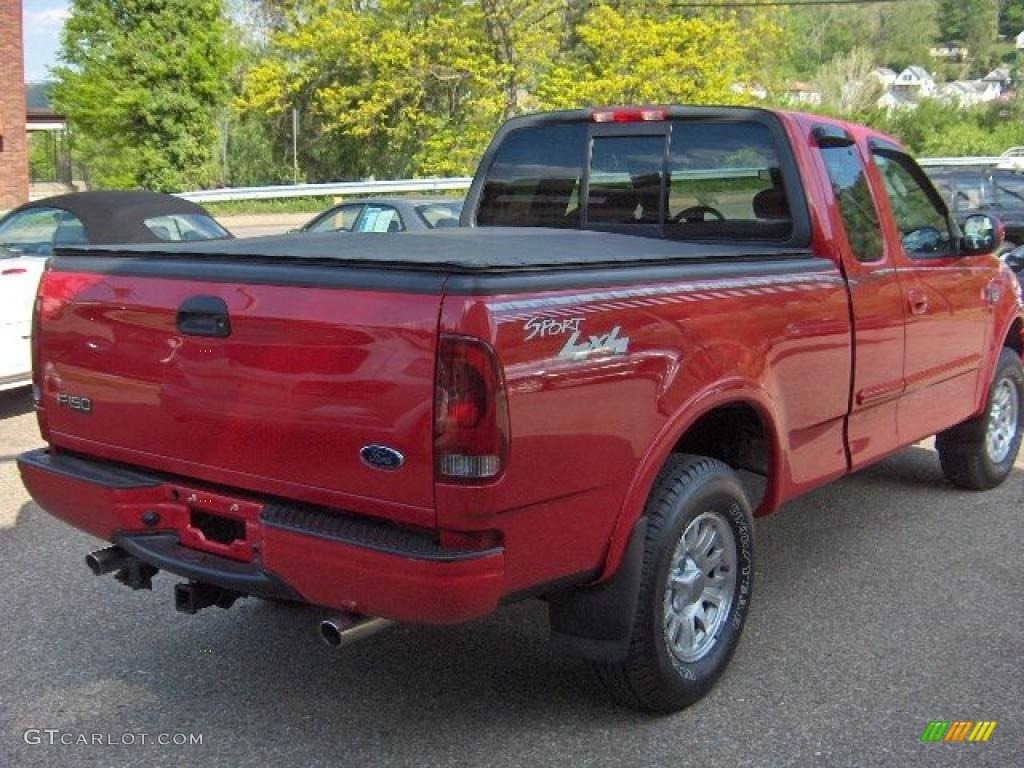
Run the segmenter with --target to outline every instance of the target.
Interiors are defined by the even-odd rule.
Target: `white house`
[[[877,67],[870,72],[867,76],[878,82],[883,89],[888,89],[894,85],[899,74],[887,67]]]
[[[1024,30],[1016,36],[1016,48],[1019,50],[1024,50]]]
[[[1001,92],[1007,89],[1012,82],[1012,77],[1008,67],[998,67],[983,78],[983,81],[987,83],[994,83],[999,85]]]
[[[969,53],[969,50],[965,47],[950,43],[946,43],[930,48],[930,54],[932,57],[951,61],[963,61]]]
[[[967,107],[998,100],[1002,93],[1002,89],[998,82],[983,80],[959,80],[946,84],[941,88],[940,97],[945,102],[963,107]]]
[[[917,100],[911,93],[895,88],[891,88],[876,101],[877,107],[890,111],[901,109],[913,110],[917,108]]]
[[[909,66],[898,75],[893,85],[895,89],[915,94],[918,98],[935,95],[937,89],[934,79],[922,66]]]
[[[765,87],[756,83],[750,84],[737,82],[730,85],[730,91],[740,95],[749,95],[758,100],[763,100],[767,98],[768,92]]]
[[[822,103],[822,93],[807,83],[793,81],[788,83],[785,96],[789,102],[798,105],[804,105],[817,106]]]

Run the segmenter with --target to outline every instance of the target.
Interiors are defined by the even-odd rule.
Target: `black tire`
[[[660,714],[675,712],[703,698],[719,678],[736,648],[749,608],[753,583],[753,526],[749,503],[737,474],[725,464],[715,459],[681,455],[669,459],[653,490],[645,511],[648,521],[639,595],[627,657],[618,664],[594,664],[599,677],[619,704]],[[721,619],[712,619],[703,640],[711,643],[701,656],[691,661],[681,660],[671,648],[667,636],[670,627],[667,588],[673,558],[685,531],[698,518],[696,533],[711,514],[712,527],[726,525],[731,535],[735,577],[732,598]],[[725,530],[715,528],[718,539],[711,538],[706,554],[715,552],[714,541],[722,543],[722,551],[730,548]],[[675,606],[675,592],[671,604]]]
[[[1023,429],[1021,415],[1021,409],[1024,404],[1024,373],[1019,355],[1011,349],[1004,348],[998,361],[989,394],[985,411],[978,417],[955,427],[937,436],[936,445],[944,475],[950,482],[959,487],[972,490],[988,490],[1001,484],[1011,473],[1021,446]],[[989,448],[987,438],[996,399],[1003,387],[1011,387],[1016,389],[1016,426],[1006,454],[996,461]]]

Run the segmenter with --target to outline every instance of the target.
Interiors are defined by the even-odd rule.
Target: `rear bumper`
[[[428,535],[336,511],[290,504],[205,489],[184,481],[101,461],[38,450],[19,456],[18,463],[23,482],[35,501],[47,512],[95,536],[116,543],[142,561],[190,579],[261,596],[299,600],[326,607],[401,621],[438,624],[457,623],[486,615],[498,605],[504,586],[504,550],[458,550],[442,548]],[[226,544],[209,541],[189,523],[193,511],[222,513],[245,527],[244,541]]]

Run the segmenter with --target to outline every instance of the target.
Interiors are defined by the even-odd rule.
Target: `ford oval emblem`
[[[360,456],[363,462],[372,468],[391,471],[399,469],[404,463],[405,459],[402,453],[389,447],[381,445],[366,445],[360,451]]]

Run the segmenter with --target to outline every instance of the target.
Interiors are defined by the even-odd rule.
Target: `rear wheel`
[[[709,691],[723,671],[735,649],[748,611],[753,579],[753,531],[749,504],[737,474],[719,460],[692,456],[672,457],[660,477],[647,506],[648,523],[640,590],[627,658],[621,663],[596,665],[599,676],[619,703],[647,711],[672,713],[695,702]]]
[[[1021,412],[1024,401],[1024,374],[1018,354],[1010,349],[1004,349],[1000,357],[989,393],[986,410],[982,415],[939,435],[936,443],[944,475],[956,486],[974,490],[986,490],[1002,484],[1013,469],[1022,442],[1022,423]]]

